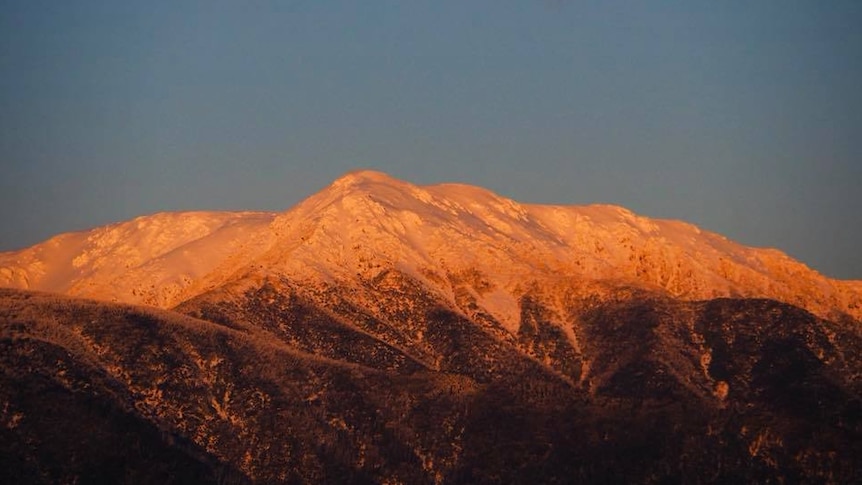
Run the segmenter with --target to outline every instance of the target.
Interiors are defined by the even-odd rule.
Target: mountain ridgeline
[[[520,204],[477,187],[455,184],[417,186],[368,170],[348,174],[285,213],[162,213],[87,231],[61,235],[25,250],[0,254],[0,480],[10,483],[711,483],[859,483],[862,478],[862,282],[830,280],[776,250],[748,248],[686,223],[648,219],[614,206],[544,206]]]

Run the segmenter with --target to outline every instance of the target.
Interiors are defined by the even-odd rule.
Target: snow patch
[[[498,287],[483,294],[478,295],[477,300],[477,304],[481,307],[503,326],[507,330],[512,334],[516,334],[520,325],[520,305],[518,300],[510,292]]]

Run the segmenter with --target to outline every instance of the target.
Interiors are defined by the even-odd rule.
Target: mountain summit
[[[309,282],[356,285],[357,278],[369,279],[393,269],[408,275],[434,294],[459,306],[449,275],[472,273],[485,280],[485,291],[472,291],[473,303],[502,322],[514,325],[520,316],[519,300],[528,288],[580,288],[591,291],[599,286],[644,288],[688,301],[724,297],[769,298],[800,306],[822,317],[848,316],[862,320],[862,282],[830,280],[777,250],[749,248],[684,222],[645,218],[620,207],[607,205],[561,206],[522,204],[478,187],[460,184],[414,185],[371,170],[349,172],[316,194],[284,213],[236,212],[198,212],[157,214],[77,233],[64,234],[22,251],[0,253],[0,286],[57,292],[97,299],[170,307],[229,283],[278,275]]]

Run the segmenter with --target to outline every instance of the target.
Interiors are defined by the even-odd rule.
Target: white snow
[[[521,204],[481,188],[461,184],[413,185],[374,171],[351,172],[288,211],[279,214],[250,212],[197,212],[157,214],[83,232],[61,235],[22,251],[0,253],[0,286],[35,289],[168,307],[206,291],[245,278],[279,274],[295,280],[357,285],[357,277],[370,277],[386,268],[395,268],[421,282],[442,300],[454,304],[452,283],[444,279],[430,280],[425,274],[445,275],[473,271],[487,279],[492,290],[477,294],[476,304],[507,327],[516,330],[520,315],[518,300],[524,291],[554,292],[563,281],[614,281],[660,289],[680,298],[697,299],[734,295],[774,298],[803,305],[822,316],[838,307],[862,318],[862,303],[852,309],[853,302],[862,302],[862,283],[830,280],[777,251],[745,247],[684,222],[648,219],[623,208],[608,205],[552,206]]]

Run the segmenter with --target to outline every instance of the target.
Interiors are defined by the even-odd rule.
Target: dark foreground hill
[[[862,347],[857,321],[824,321],[799,308],[768,300],[722,299],[689,303],[638,292],[578,307],[578,349],[554,326],[543,322],[541,305],[523,301],[520,329],[511,340],[499,338],[492,329],[414,295],[411,313],[399,321],[345,307],[324,307],[285,288],[265,283],[227,299],[190,301],[173,312],[0,289],[0,483],[858,483],[862,481]]]

